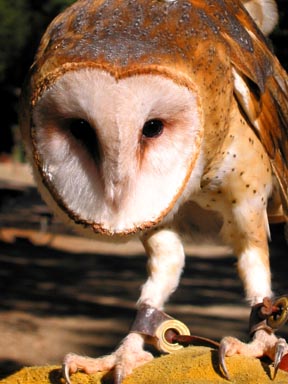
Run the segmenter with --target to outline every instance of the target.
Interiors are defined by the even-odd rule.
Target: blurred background
[[[97,356],[110,352],[126,334],[133,319],[135,305],[140,289],[146,278],[146,259],[141,245],[136,241],[118,246],[101,243],[81,238],[62,225],[50,212],[37,193],[29,167],[26,163],[18,127],[18,100],[22,83],[32,61],[41,36],[49,23],[61,10],[74,1],[68,0],[0,0],[0,93],[2,122],[0,128],[0,338],[0,378],[26,365],[60,364],[64,355],[68,352]],[[236,274],[235,259],[228,249],[207,244],[199,246],[186,243],[187,262],[180,286],[167,307],[167,311],[187,324],[193,333],[218,340],[228,334],[247,340],[249,310],[243,298],[242,286]],[[288,264],[283,225],[272,225],[271,261],[275,294],[287,293],[287,276]],[[280,15],[279,24],[271,38],[275,52],[283,66],[288,70],[288,11],[287,0],[278,0]],[[286,338],[288,326],[280,332]]]

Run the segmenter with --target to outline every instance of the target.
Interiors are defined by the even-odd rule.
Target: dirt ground
[[[127,332],[135,314],[135,303],[146,277],[146,258],[140,244],[136,241],[118,246],[85,239],[72,233],[53,217],[39,196],[27,168],[16,164],[0,164],[0,314],[0,379],[24,366],[35,365],[60,364],[67,351],[95,356],[111,352]],[[227,248],[208,245],[194,245],[186,243],[187,262],[179,288],[173,295],[165,310],[188,325],[192,333],[218,340],[228,334],[247,340],[249,309],[245,302],[241,284],[236,273],[235,258]],[[288,268],[287,248],[284,238],[282,225],[272,226],[271,261],[275,294],[283,294],[288,292],[287,272]],[[279,332],[284,337],[288,336],[288,325]]]

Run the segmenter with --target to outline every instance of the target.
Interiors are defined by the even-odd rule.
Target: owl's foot
[[[121,384],[122,380],[134,370],[137,367],[142,365],[152,360],[153,358],[152,354],[143,350],[143,341],[142,336],[135,333],[130,333],[123,341],[119,348],[110,355],[105,356],[98,358],[93,358],[85,357],[74,354],[70,354],[66,355],[63,365],[63,375],[66,381],[66,384],[71,384],[69,375],[80,370],[88,374],[104,371],[114,370],[114,384]]]
[[[285,324],[288,318],[288,296],[283,296],[273,300],[268,297],[264,298],[262,303],[257,304],[252,307],[250,317],[250,333],[253,338],[251,342],[246,344],[232,337],[226,337],[221,341],[219,351],[219,364],[225,376],[229,379],[229,376],[225,361],[225,356],[231,356],[236,354],[240,354],[253,357],[259,357],[268,356],[274,363],[274,379],[276,375],[283,356],[288,354],[288,346],[285,339],[278,339],[273,332]]]
[[[283,356],[288,353],[288,346],[285,339],[280,338],[279,340],[273,333],[269,334],[264,330],[260,330],[255,333],[253,340],[249,343],[244,343],[237,339],[232,337],[226,337],[221,341],[219,351],[219,363],[223,373],[228,380],[230,380],[230,378],[226,364],[225,359],[226,356],[232,356],[236,354],[241,354],[246,356],[257,357],[262,357],[266,356],[270,358],[274,363],[274,377],[277,375],[278,368]]]

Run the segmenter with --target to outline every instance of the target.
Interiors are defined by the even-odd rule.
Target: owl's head
[[[202,115],[197,92],[186,86],[177,84],[167,75],[156,73],[131,75],[117,78],[107,71],[95,68],[81,68],[77,70],[68,71],[45,90],[35,104],[32,113],[31,146],[35,172],[44,197],[57,211],[82,227],[90,227],[96,232],[107,234],[127,234],[151,227],[164,219],[193,188],[199,186],[200,152],[202,133]]]
[[[233,94],[233,83],[231,63],[237,61],[256,76],[263,73],[257,67],[254,71],[255,57],[259,57],[259,45],[253,43],[253,38],[264,39],[239,1],[231,2],[215,1],[212,8],[206,1],[184,0],[173,1],[137,0],[78,0],[51,23],[42,39],[23,94],[22,131],[34,167],[35,175],[44,198],[62,216],[78,226],[109,235],[134,233],[157,224],[174,213],[182,202],[199,186],[204,163],[208,164],[220,147],[229,125],[229,110]]]

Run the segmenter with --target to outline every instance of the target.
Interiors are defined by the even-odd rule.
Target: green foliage
[[[30,65],[31,65],[38,45],[41,37],[48,25],[59,12],[74,2],[76,0],[0,0],[0,97],[2,101],[2,118],[0,132],[0,152],[11,152],[12,148],[15,143],[15,137],[13,127],[17,126],[17,115],[19,90]]]
[[[15,66],[19,66],[23,63],[23,55],[25,56],[24,61],[27,61],[27,53],[31,61],[34,53],[31,48],[31,43],[34,49],[35,49],[42,33],[48,24],[54,17],[58,13],[64,8],[73,3],[73,0],[0,0],[0,84],[4,81],[8,71],[12,69],[12,73]]]
[[[30,12],[27,8],[27,1],[23,0],[1,0],[0,5],[0,83],[4,80],[5,73],[8,67],[13,65],[14,61],[20,59],[17,57],[25,45],[30,31],[29,21],[30,17]]]

